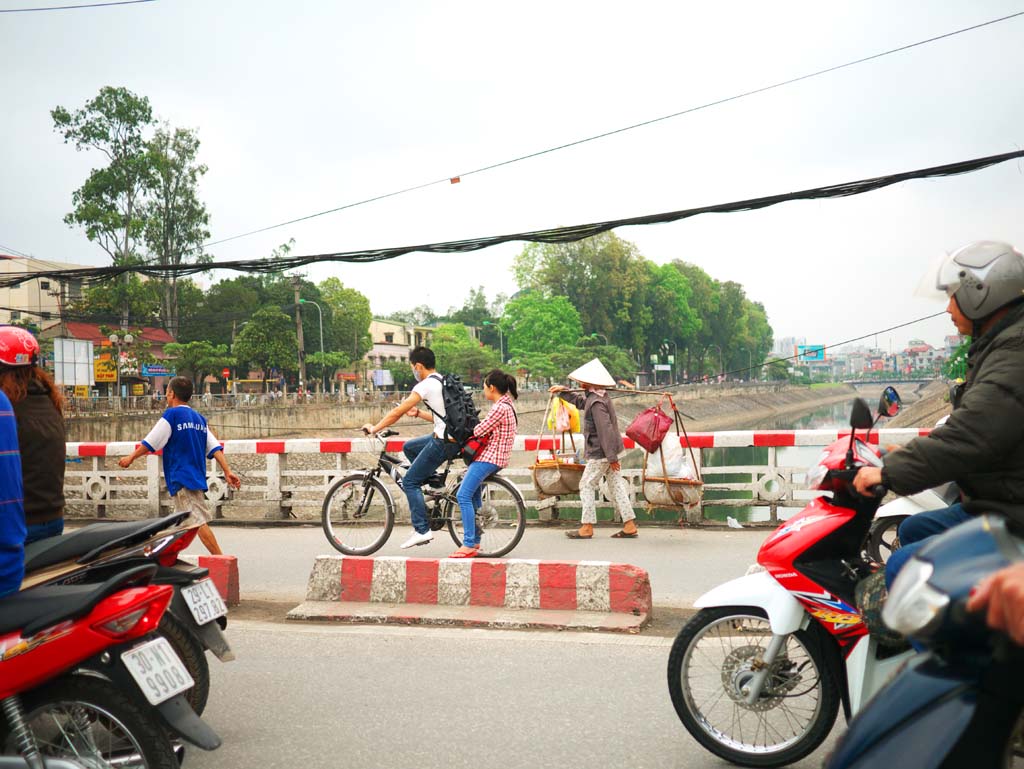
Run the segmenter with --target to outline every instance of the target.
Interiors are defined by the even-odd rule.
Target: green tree
[[[277,307],[267,306],[257,311],[237,336],[233,351],[238,362],[263,371],[265,376],[274,368],[284,371],[294,371],[298,370],[297,343],[294,320]]]
[[[765,362],[764,370],[769,381],[787,381],[790,377],[788,371],[788,366],[786,361],[776,359],[772,359]]]
[[[582,334],[581,316],[566,296],[546,297],[538,291],[522,293],[507,303],[501,325],[505,337],[510,358],[524,358],[535,353],[550,355],[568,346],[574,346]],[[541,362],[536,368],[543,368],[545,364]]]
[[[209,216],[198,195],[198,181],[208,171],[206,166],[197,162],[199,141],[195,133],[185,129],[172,129],[166,125],[157,130],[147,146],[152,175],[151,194],[144,208],[145,231],[144,235],[147,246],[159,264],[166,265],[209,262],[212,258],[203,252],[201,245],[209,236],[208,226]],[[177,275],[173,274],[164,281],[161,314],[165,329],[176,339],[179,334],[179,296]]]
[[[388,361],[383,364],[386,369],[390,371],[397,390],[410,390],[415,385],[416,381],[411,369],[410,364],[406,361]]]
[[[119,277],[92,284],[85,291],[81,299],[72,304],[69,309],[73,315],[87,317],[96,322],[120,325],[126,328],[130,323],[149,327],[159,323],[160,292],[160,284],[156,281],[144,279],[137,275],[128,275],[123,278]]]
[[[351,361],[350,356],[343,352],[329,352],[322,353],[318,351],[306,356],[306,360],[310,381],[321,383],[328,379],[328,383],[325,389],[330,389],[329,381],[336,371],[349,365]]]
[[[460,375],[467,381],[477,381],[481,375],[498,366],[500,361],[497,351],[484,345],[472,338],[466,326],[459,324],[447,324],[437,327],[433,334],[430,346],[435,354],[439,370]]]
[[[102,87],[97,96],[74,112],[59,105],[51,111],[55,129],[79,151],[94,150],[107,157],[108,165],[92,170],[83,184],[72,194],[73,210],[63,218],[68,225],[82,227],[90,241],[97,243],[117,264],[128,264],[138,259],[138,244],[145,230],[143,195],[152,178],[152,168],[145,140],[145,131],[153,122],[152,110],[148,98],[137,96],[127,88]],[[126,296],[121,325],[128,324]]]
[[[367,297],[355,289],[345,287],[337,277],[331,277],[318,284],[318,289],[323,301],[325,338],[329,338],[329,349],[345,352],[351,361],[361,359],[372,347],[372,340],[369,334],[369,327],[373,317]]]
[[[691,292],[689,303],[695,315],[701,322],[691,337],[685,341],[685,369],[692,378],[704,374],[703,358],[710,346],[716,343],[715,321],[719,310],[720,299],[719,284],[705,272],[695,265],[680,260],[676,260],[671,263],[686,277]],[[713,368],[717,370],[717,363]]]
[[[164,350],[178,373],[190,376],[195,384],[197,392],[203,392],[205,376],[218,372],[225,367],[233,367],[236,363],[236,358],[230,354],[226,345],[214,345],[207,341],[194,341],[186,343],[170,343],[164,346]]]
[[[677,264],[671,263],[659,266],[647,263],[649,277],[646,305],[652,321],[648,327],[644,347],[637,348],[642,356],[659,349],[667,338],[674,352],[684,352],[696,337],[703,324],[701,318],[691,303],[693,292],[689,281]],[[677,360],[675,366],[680,367],[681,361]]]

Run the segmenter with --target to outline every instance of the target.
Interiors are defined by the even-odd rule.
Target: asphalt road
[[[226,665],[211,659],[212,694],[205,718],[223,738],[224,745],[212,754],[193,748],[185,755],[185,769],[320,768],[396,769],[487,768],[504,769],[627,767],[634,769],[720,769],[726,765],[694,742],[679,722],[672,707],[665,680],[670,638],[579,633],[497,631],[437,628],[321,626],[234,621],[228,630],[239,659]],[[826,751],[843,728],[841,716],[825,745],[794,768],[820,767]]]
[[[711,587],[743,574],[754,561],[758,547],[770,533],[770,529],[714,529],[642,528],[636,540],[616,540],[609,537],[618,529],[611,527],[597,527],[594,539],[587,541],[567,540],[562,528],[528,527],[520,544],[508,557],[553,560],[604,560],[635,564],[649,571],[655,605],[690,608],[696,598]],[[218,526],[213,529],[224,552],[238,556],[242,600],[263,600],[299,603],[304,598],[307,581],[316,555],[337,553],[328,544],[321,529],[312,527],[244,528]],[[409,526],[397,525],[389,540],[377,554],[425,557],[445,557],[456,548],[446,531],[437,532],[431,544],[402,551],[399,546],[412,530]],[[207,552],[197,539],[187,552],[198,554]]]

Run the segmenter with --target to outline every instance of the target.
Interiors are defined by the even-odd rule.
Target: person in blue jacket
[[[23,499],[22,472],[17,433],[17,423],[12,404],[7,396],[0,389],[0,597],[20,589],[24,574],[24,543],[26,536],[26,528]]]

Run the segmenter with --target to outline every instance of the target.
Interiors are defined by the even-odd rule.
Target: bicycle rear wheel
[[[522,497],[515,485],[508,480],[497,475],[491,475],[481,486],[481,505],[476,514],[476,527],[481,539],[479,557],[500,557],[511,551],[520,541],[524,533],[526,520],[525,507]],[[459,505],[449,502],[445,513],[448,518],[449,531],[457,546],[462,546],[464,531]]]
[[[368,555],[377,551],[386,542],[394,526],[394,505],[389,493],[379,480],[364,473],[357,473],[342,478],[329,488],[324,500],[322,510],[322,525],[329,543],[337,550],[347,555]]]

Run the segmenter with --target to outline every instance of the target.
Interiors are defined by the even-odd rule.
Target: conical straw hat
[[[615,387],[616,382],[598,358],[595,358],[569,374],[569,378],[581,383],[591,384],[600,387]]]

